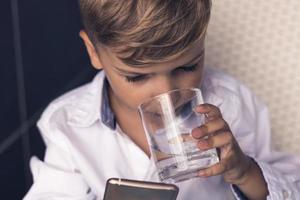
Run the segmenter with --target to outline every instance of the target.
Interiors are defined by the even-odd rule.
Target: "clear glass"
[[[211,166],[219,161],[216,149],[211,149],[207,151],[200,151],[196,145],[196,141],[191,135],[191,130],[205,123],[205,115],[197,113],[194,109],[198,105],[203,104],[203,100],[200,89],[195,88],[185,89],[173,90],[155,97],[146,101],[139,106],[139,110],[147,137],[153,159],[154,159],[161,181],[167,183],[174,183],[196,177],[198,170]]]

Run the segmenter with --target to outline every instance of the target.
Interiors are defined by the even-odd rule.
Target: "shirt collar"
[[[105,76],[104,71],[100,71],[95,77],[92,82],[88,84],[74,90],[67,95],[70,102],[65,108],[67,117],[67,123],[72,126],[79,127],[88,127],[97,121],[101,119],[99,112],[101,112],[102,98],[103,87]]]
[[[68,124],[73,126],[80,127],[89,127],[98,120],[100,120],[106,126],[112,130],[116,130],[116,121],[115,116],[111,108],[109,101],[109,97],[108,92],[109,88],[109,84],[105,76],[104,71],[100,71],[96,76],[93,81],[89,84],[80,89],[79,90],[74,97],[70,106],[67,108]]]
[[[103,124],[104,124],[111,129],[114,130],[116,129],[116,121],[115,116],[112,110],[110,105],[108,92],[109,88],[109,84],[106,78],[104,78],[102,93],[101,114],[101,119]]]

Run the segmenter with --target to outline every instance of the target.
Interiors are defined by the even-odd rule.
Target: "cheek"
[[[195,71],[185,75],[183,75],[177,78],[178,88],[183,88],[198,87],[200,86],[202,78],[202,70],[198,70],[196,71]]]
[[[198,64],[198,66],[195,71],[186,73],[184,73],[178,76],[176,81],[179,85],[178,84],[178,88],[184,88],[195,87],[199,87],[201,83],[203,71],[204,63],[204,59],[201,59]]]
[[[191,86],[195,87],[199,87],[201,83],[203,72],[203,59],[202,61],[199,68],[194,72],[191,78],[191,84],[194,84]]]
[[[143,102],[143,100],[147,98],[147,95],[149,92],[146,87],[141,88],[137,87],[132,84],[127,82],[123,79],[121,78],[117,78],[119,79],[112,79],[110,80],[110,84],[114,94],[113,94],[118,100],[118,102],[122,104],[128,108],[132,110],[136,110],[138,108],[139,104]]]
[[[128,94],[128,105],[129,103],[132,107],[133,108],[137,109],[139,105],[148,99],[154,97],[152,96],[156,95],[157,88],[153,87],[154,82],[149,82],[139,86],[134,86],[130,84],[129,85],[130,90],[130,94]]]

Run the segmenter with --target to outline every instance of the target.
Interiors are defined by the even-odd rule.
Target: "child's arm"
[[[24,198],[24,200],[44,200],[48,199],[73,200],[91,200],[96,199],[95,195],[91,192],[89,187],[81,174],[76,169],[71,155],[68,150],[68,144],[65,139],[64,135],[56,129],[51,132],[47,131],[48,128],[44,128],[40,123],[39,127],[46,143],[46,150],[45,154],[44,161],[40,161],[37,157],[33,157],[30,162],[30,165],[33,176],[33,184],[28,192]]]
[[[95,195],[90,192],[89,188],[84,180],[80,174],[75,172],[69,171],[65,171],[64,169],[60,169],[55,166],[46,163],[41,161],[34,157],[31,160],[31,169],[34,176],[34,182],[30,189],[24,198],[24,200],[46,200],[50,199],[55,200],[55,199],[66,200],[94,200],[96,199]]]

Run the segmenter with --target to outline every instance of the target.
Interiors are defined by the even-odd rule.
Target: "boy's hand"
[[[208,104],[204,104],[196,107],[196,112],[204,114],[207,116],[207,120],[205,124],[197,128],[193,129],[192,134],[193,137],[198,140],[198,148],[201,150],[207,150],[213,148],[218,148],[219,154],[220,162],[208,168],[199,171],[199,176],[203,177],[207,177],[222,174],[226,182],[233,184],[240,185],[247,179],[247,173],[253,164],[253,161],[243,153],[233,135],[229,127],[222,117],[220,110],[215,106]]]

